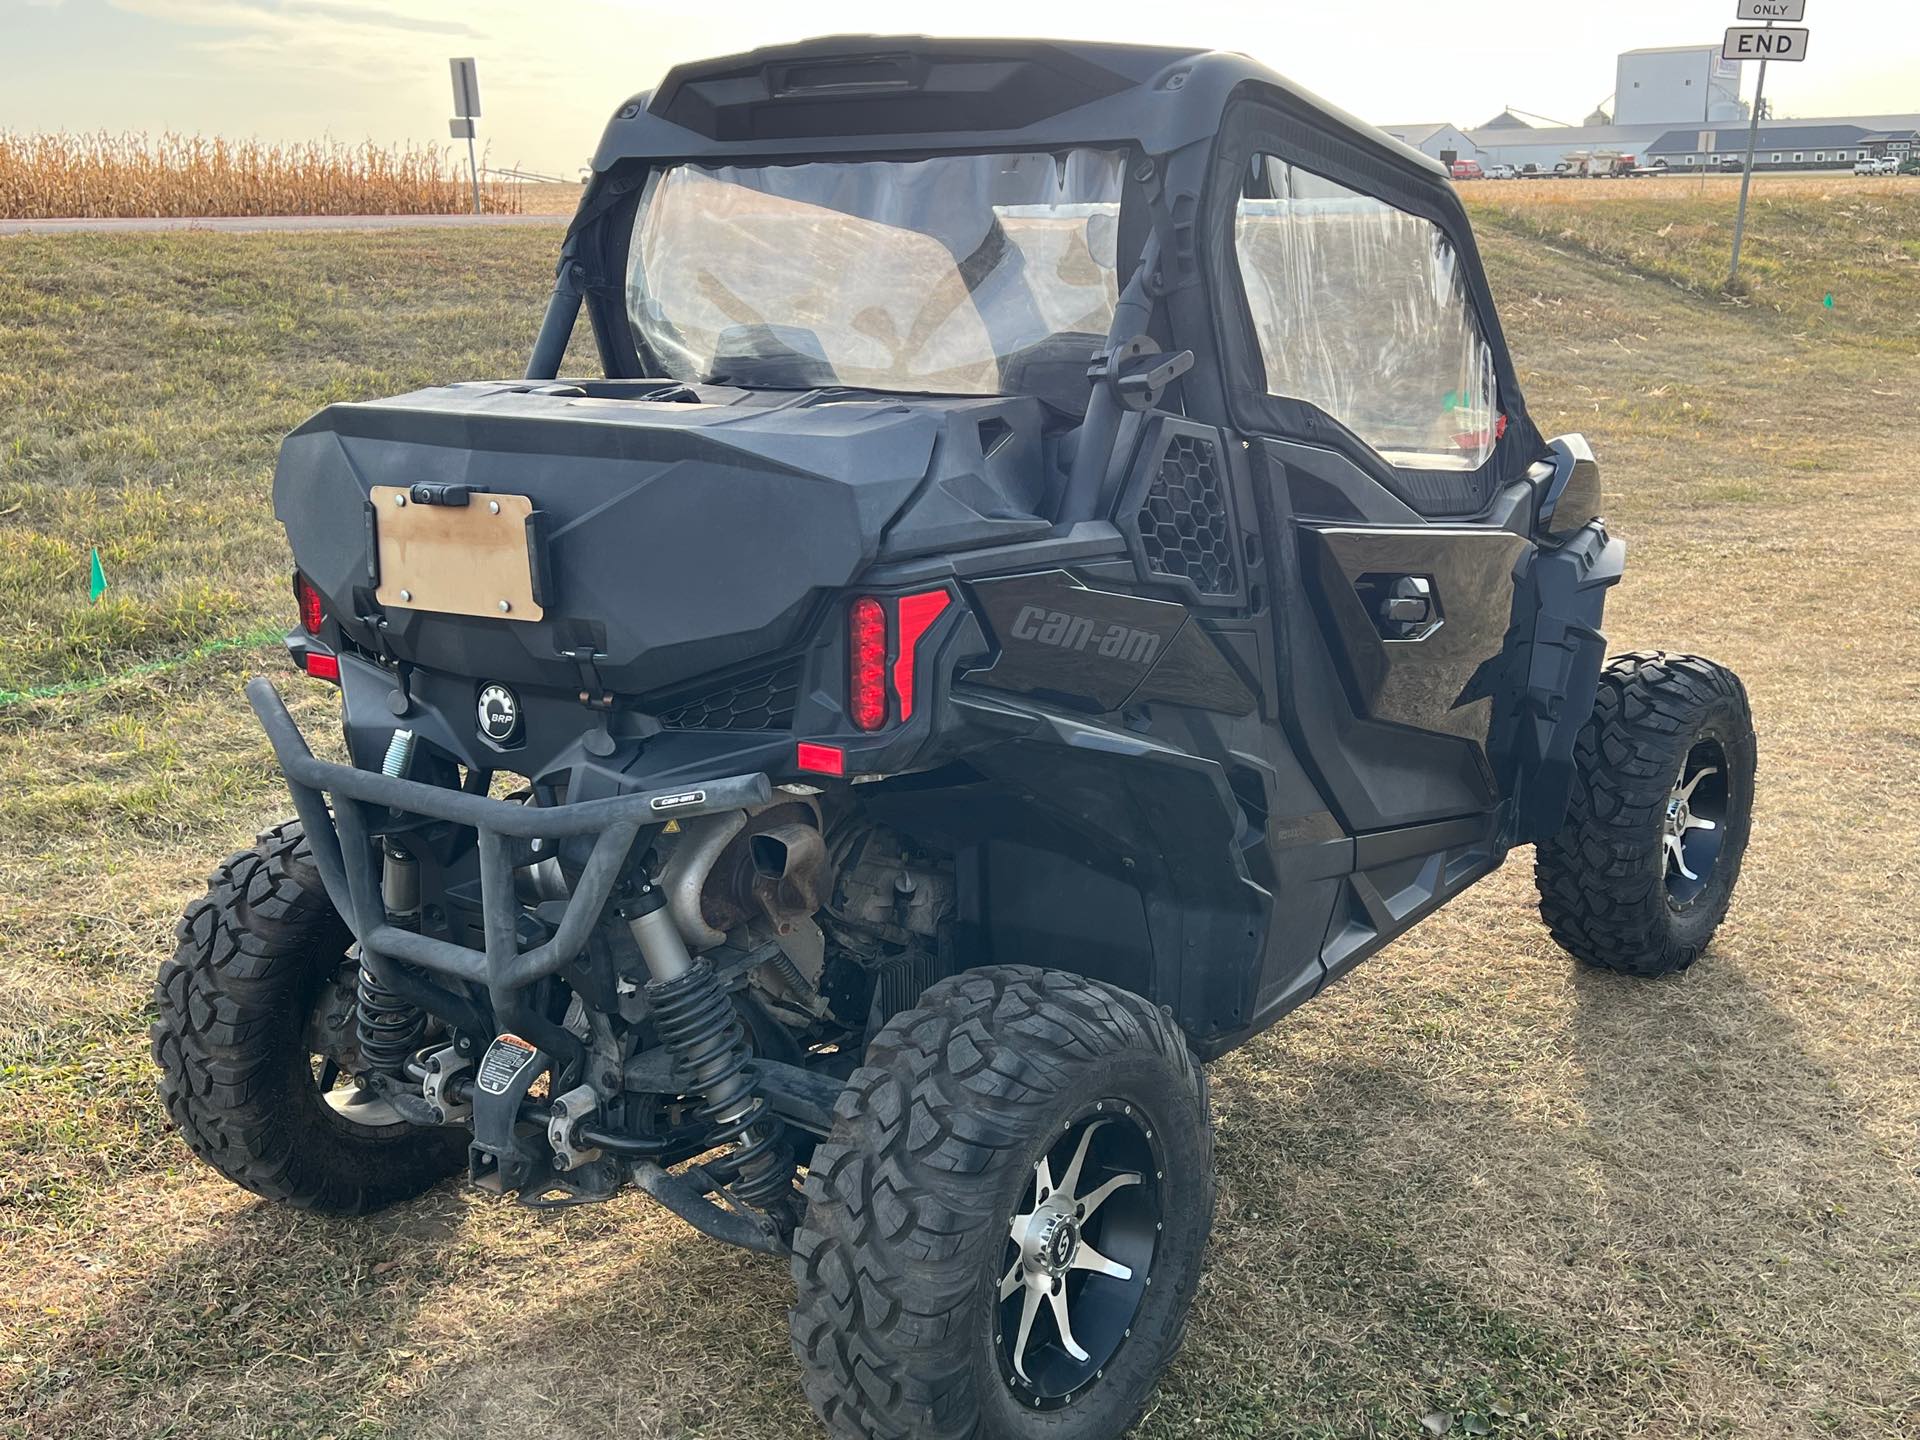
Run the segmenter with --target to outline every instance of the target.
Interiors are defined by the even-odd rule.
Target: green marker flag
[[[1825,295],[1823,302],[1824,307],[1830,310],[1834,308],[1834,299],[1832,293],[1828,291]]]
[[[97,603],[106,591],[107,584],[98,549],[93,546],[91,553],[89,588],[89,603]]]

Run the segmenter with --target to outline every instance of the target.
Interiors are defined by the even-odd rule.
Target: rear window
[[[783,388],[834,385],[907,391],[997,393],[1011,361],[1036,347],[1063,346],[1089,356],[1110,325],[1117,296],[1114,249],[1124,158],[1111,150],[1073,149],[1060,152],[941,156],[915,161],[827,161],[761,166],[672,165],[649,178],[634,226],[627,271],[627,309],[638,346],[670,378]]]

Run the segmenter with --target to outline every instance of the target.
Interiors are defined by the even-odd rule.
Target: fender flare
[[[1539,550],[1530,569],[1536,607],[1532,633],[1523,658],[1513,824],[1514,843],[1538,842],[1557,832],[1564,819],[1574,776],[1573,747],[1592,710],[1608,643],[1601,628],[1606,593],[1623,575],[1626,551],[1625,541],[1609,535],[1603,521],[1595,519],[1578,528],[1561,546]]]

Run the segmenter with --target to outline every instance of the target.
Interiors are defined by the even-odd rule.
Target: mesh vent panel
[[[1227,516],[1226,481],[1214,441],[1203,437],[1178,434],[1171,439],[1137,519],[1138,528],[1147,568],[1154,573],[1188,580],[1203,594],[1232,594],[1236,586],[1231,527]]]
[[[678,699],[657,715],[662,725],[673,730],[791,730],[800,678],[799,661],[788,661],[688,698]]]

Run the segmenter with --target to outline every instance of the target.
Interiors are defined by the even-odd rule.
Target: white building
[[[1443,163],[1450,164],[1455,160],[1482,160],[1481,151],[1470,136],[1452,124],[1433,122],[1408,125],[1387,125],[1380,127],[1389,135]]]
[[[1670,122],[1632,125],[1620,125],[1566,127],[1501,124],[1473,129],[1468,136],[1477,145],[1476,157],[1483,166],[1502,162],[1522,171],[1531,169],[1549,173],[1569,152],[1609,150],[1639,156],[1645,147],[1675,128]]]
[[[1613,124],[1625,127],[1656,124],[1736,122],[1748,118],[1748,107],[1740,98],[1741,62],[1722,60],[1718,45],[1639,48],[1617,56]]]

